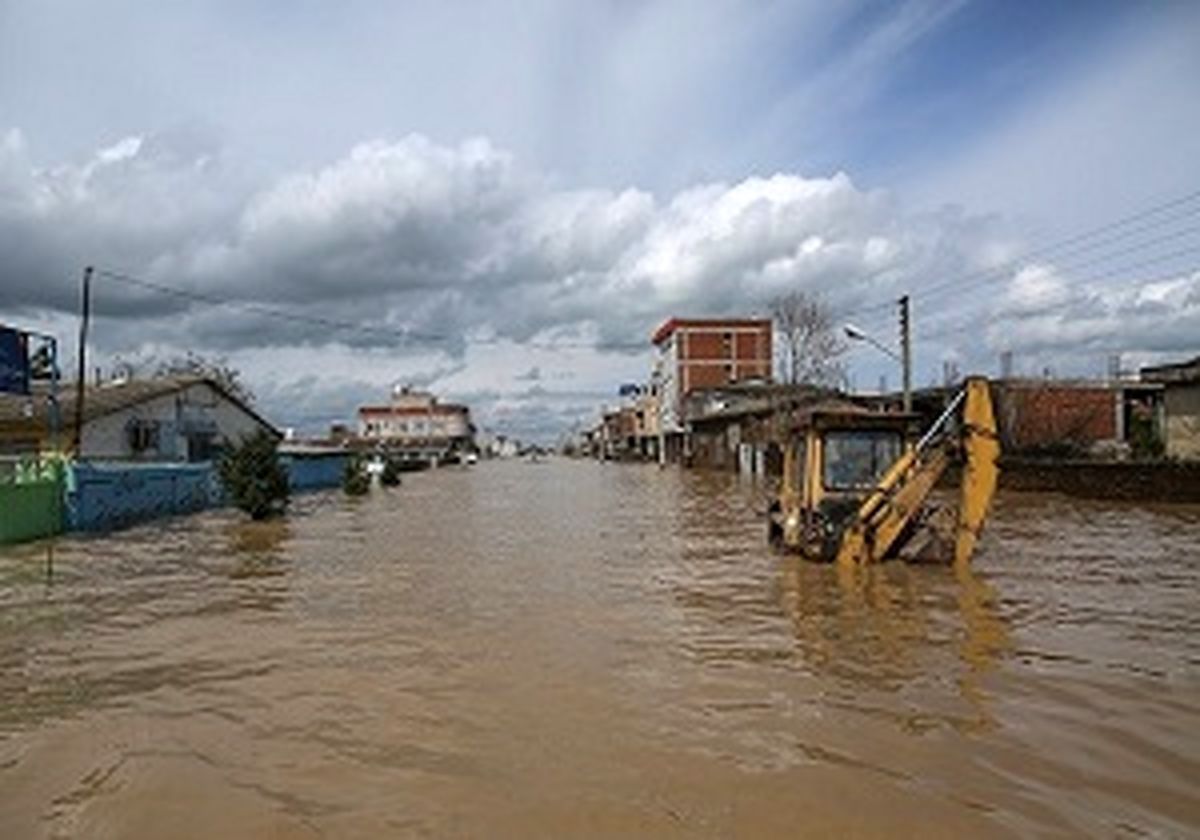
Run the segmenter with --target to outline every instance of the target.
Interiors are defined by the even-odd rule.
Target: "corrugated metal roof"
[[[280,434],[273,425],[244,402],[210,379],[200,376],[187,375],[113,381],[85,386],[84,405],[84,423],[163,396],[179,392],[197,384],[204,383],[275,433]],[[31,396],[0,394],[0,432],[17,435],[31,433],[39,434],[48,427],[49,415],[49,386],[39,385]],[[71,382],[60,386],[58,396],[62,430],[73,429],[75,424],[76,388]]]
[[[1178,363],[1141,367],[1140,375],[1143,380],[1156,383],[1188,384],[1200,381],[1200,356]]]

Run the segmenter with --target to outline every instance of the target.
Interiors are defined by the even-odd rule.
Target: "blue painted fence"
[[[212,464],[141,464],[88,462],[74,464],[69,468],[65,501],[66,523],[69,531],[107,531],[144,521],[203,510],[221,503],[223,494]]]
[[[215,466],[210,463],[166,463],[134,464],[126,462],[79,462],[68,467],[65,491],[64,519],[67,531],[108,531],[159,518],[195,512],[224,504],[224,495]],[[298,492],[339,486],[349,453],[312,453],[281,455],[281,461],[288,473],[291,491]]]
[[[281,454],[280,459],[288,473],[290,489],[294,492],[336,487],[341,484],[350,453],[338,451],[323,453],[289,453]]]

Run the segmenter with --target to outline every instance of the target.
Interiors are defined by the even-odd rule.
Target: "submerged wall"
[[[37,539],[59,533],[63,526],[63,476],[60,468],[45,468],[6,476],[0,479],[0,544],[14,543]]]
[[[193,463],[137,463],[125,461],[83,461],[57,468],[24,466],[0,476],[0,544],[15,543],[46,537],[64,531],[103,532],[161,518],[196,512],[224,504],[224,495],[215,465],[209,462]],[[349,452],[281,456],[293,493],[340,486]]]
[[[185,464],[146,464],[82,462],[69,467],[65,501],[66,523],[69,530],[84,531],[108,531],[144,521],[203,510],[221,503],[222,494],[213,466],[209,463]]]
[[[281,453],[280,460],[288,474],[289,485],[292,492],[337,487],[341,485],[345,469],[352,454],[343,450],[338,452],[316,454],[308,453]]]
[[[1000,467],[1000,486],[1007,490],[1044,491],[1060,492],[1083,498],[1110,499],[1145,502],[1200,502],[1200,462],[1146,461],[1115,462],[1002,458]]]

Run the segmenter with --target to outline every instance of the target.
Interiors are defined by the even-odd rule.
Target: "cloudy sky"
[[[1056,0],[975,2],[580,2],[440,3],[0,0],[0,322],[55,331],[73,356],[79,279],[84,265],[98,266],[94,351],[99,365],[193,351],[226,358],[243,370],[266,412],[281,424],[317,431],[404,380],[471,403],[485,428],[547,438],[614,402],[617,385],[647,376],[650,330],[668,315],[762,314],[770,297],[795,288],[820,293],[839,316],[892,341],[896,296],[913,296],[918,384],[940,377],[943,363],[994,373],[1000,352],[1012,350],[1018,371],[1097,375],[1116,351],[1128,364],[1200,353],[1200,4]],[[887,358],[865,346],[848,356],[854,383],[863,389],[899,379]]]

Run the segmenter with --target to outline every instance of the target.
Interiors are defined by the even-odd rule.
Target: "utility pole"
[[[899,300],[899,312],[901,348],[903,375],[903,411],[909,414],[912,410],[912,384],[911,380],[912,366],[911,331],[909,296],[904,294]]]
[[[82,453],[81,449],[85,393],[86,365],[86,351],[90,314],[90,295],[93,266],[87,266],[83,274],[78,354],[78,371],[76,388],[75,422],[73,444],[75,457],[79,458]]]

